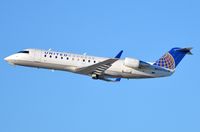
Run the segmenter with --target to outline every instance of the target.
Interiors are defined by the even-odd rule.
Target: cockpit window
[[[24,53],[29,54],[29,51],[20,51],[17,53]]]

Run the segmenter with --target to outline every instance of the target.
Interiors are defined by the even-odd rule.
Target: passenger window
[[[47,57],[45,54],[44,57]]]
[[[68,56],[66,59],[69,60]]]
[[[52,58],[51,54],[50,57],[51,58]]]
[[[83,59],[83,62],[85,62],[85,59]]]
[[[60,58],[63,59],[63,57]]]
[[[87,61],[90,62],[90,60]]]
[[[93,62],[96,63],[96,61]]]
[[[57,59],[57,56],[54,57]]]

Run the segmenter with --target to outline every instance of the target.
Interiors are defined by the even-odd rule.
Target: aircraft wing
[[[113,59],[108,59],[106,60],[93,65],[77,69],[78,74],[79,73],[88,75],[95,74],[100,76],[103,75],[103,74],[107,69],[111,67],[112,64],[118,60],[119,59],[115,58]]]
[[[118,60],[119,60],[123,52],[123,50],[121,50],[115,57],[115,58],[108,59],[104,61],[98,63],[90,66],[77,69],[76,71],[81,74],[91,75],[94,74],[99,76],[103,75],[104,72],[111,67],[112,64]],[[106,80],[104,81],[108,81],[110,80]],[[104,79],[103,77],[102,79]]]

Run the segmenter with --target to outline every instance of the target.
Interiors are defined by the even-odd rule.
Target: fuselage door
[[[34,61],[37,62],[41,62],[42,60],[42,52],[39,50],[35,50],[33,51],[34,53]]]

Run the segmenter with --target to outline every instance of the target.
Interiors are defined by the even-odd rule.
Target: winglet
[[[107,78],[98,78],[98,79],[109,82],[120,82],[121,80],[121,78],[116,78],[115,80]]]
[[[115,58],[119,58],[117,59],[121,58],[121,56],[123,52],[123,50],[121,50],[115,57]]]
[[[121,78],[118,78],[114,81],[116,82],[120,82],[121,80]]]

